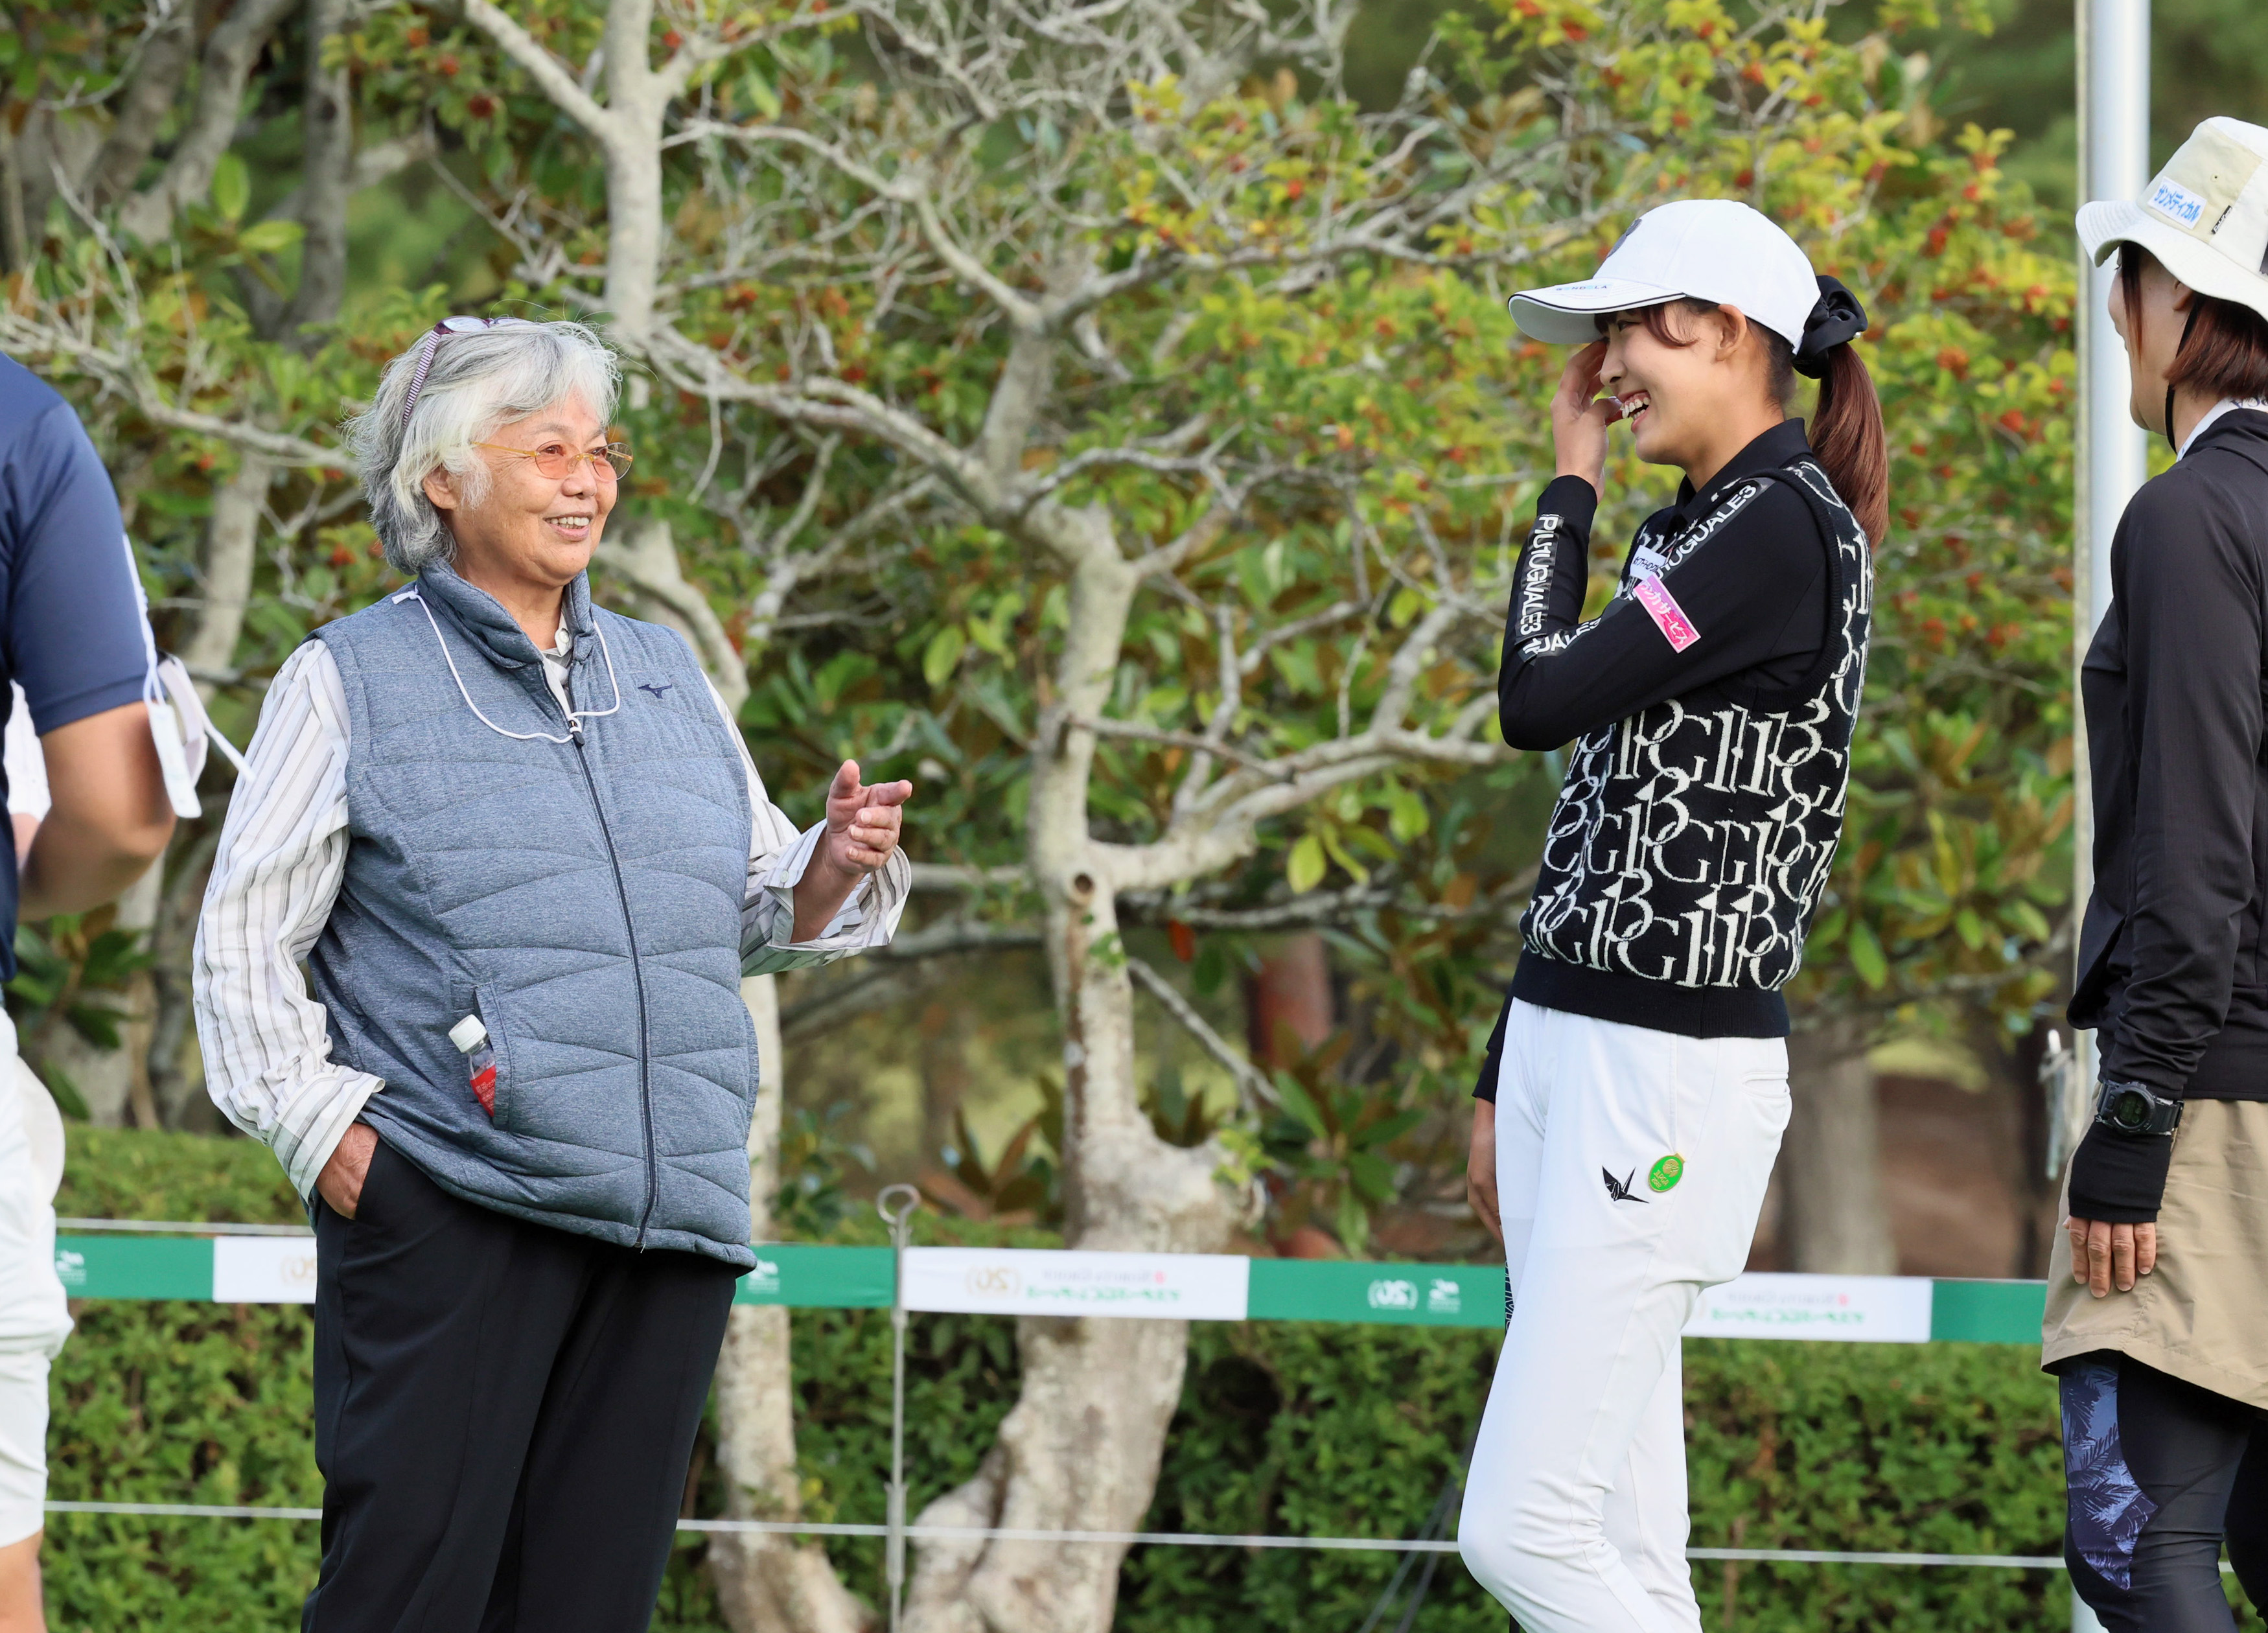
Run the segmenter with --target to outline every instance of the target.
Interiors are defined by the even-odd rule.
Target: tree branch
[[[1134,983],[1151,995],[1197,1043],[1204,1051],[1229,1072],[1248,1107],[1275,1107],[1282,1102],[1274,1086],[1248,1059],[1227,1043],[1180,993],[1146,962],[1129,956],[1125,967]]]
[[[344,64],[327,68],[324,59],[328,43],[351,26],[350,0],[307,0],[305,91],[302,132],[304,162],[298,214],[304,228],[298,285],[277,325],[281,335],[311,349],[320,340],[303,331],[328,327],[337,319],[347,285],[347,213],[355,182],[355,143],[350,77]]]
[[[1028,869],[1021,864],[985,867],[912,862],[910,888],[917,892],[962,892],[1027,886],[1032,882]]]
[[[120,227],[146,244],[155,244],[169,235],[173,213],[182,205],[206,195],[218,161],[236,135],[247,79],[266,42],[295,0],[241,0],[209,37],[202,56],[195,102],[188,121],[158,181],[128,200],[119,211]]]
[[[114,112],[114,121],[84,184],[90,206],[99,211],[129,195],[158,141],[166,117],[173,112],[188,67],[196,56],[197,8],[193,0],[173,0],[141,41],[138,55]]]
[[[490,0],[460,0],[464,17],[484,33],[517,65],[526,71],[551,102],[604,145],[620,139],[620,124],[617,117],[586,92],[563,63],[529,34],[524,27]]]

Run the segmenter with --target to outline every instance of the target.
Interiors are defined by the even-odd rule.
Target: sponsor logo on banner
[[[58,1278],[66,1288],[85,1287],[87,1280],[87,1270],[85,1254],[72,1249],[58,1249],[55,1257],[55,1269]]]
[[[1248,1310],[1249,1266],[1247,1259],[1225,1255],[925,1247],[908,1249],[904,1258],[906,1307],[924,1312],[1052,1315],[1096,1315],[1159,1319],[1243,1320]]]
[[[1703,1337],[1751,1337],[1837,1342],[1925,1342],[1930,1339],[1933,1284],[1928,1278],[1753,1273],[1702,1293],[1685,1335]]]
[[[1367,1303],[1371,1308],[1414,1311],[1418,1306],[1418,1290],[1414,1283],[1397,1277],[1371,1281],[1367,1290]]]
[[[1445,1277],[1432,1278],[1428,1290],[1426,1306],[1429,1313],[1440,1315],[1456,1315],[1462,1313],[1462,1289],[1458,1281]]]
[[[963,1276],[964,1288],[972,1298],[1012,1298],[1022,1291],[1022,1277],[1013,1267],[995,1265],[972,1266]]]
[[[221,1236],[213,1240],[213,1299],[224,1303],[313,1303],[316,1286],[316,1246],[313,1237],[253,1237]]]
[[[773,1296],[782,1291],[781,1268],[778,1262],[758,1255],[755,1264],[744,1278],[744,1285],[748,1292],[755,1295]]]

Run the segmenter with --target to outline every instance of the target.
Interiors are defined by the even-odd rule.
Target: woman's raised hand
[[[1608,428],[1622,417],[1621,405],[1613,397],[1601,397],[1601,371],[1608,351],[1604,340],[1582,347],[1567,362],[1550,406],[1557,475],[1580,475],[1602,494]]]
[[[826,863],[842,873],[867,873],[880,868],[900,841],[903,804],[912,792],[911,782],[901,781],[870,786],[863,784],[857,762],[845,760],[834,778],[827,800],[827,831],[821,844]]]

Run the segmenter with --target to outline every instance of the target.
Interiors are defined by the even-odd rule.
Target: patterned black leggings
[[[2066,1556],[2075,1589],[2111,1633],[2230,1633],[2236,1624],[2225,1596],[2219,1561],[2224,1541],[2239,1583],[2256,1607],[2268,1607],[2268,1414],[2111,1351],[2065,1362],[2060,1373],[2068,1494]]]

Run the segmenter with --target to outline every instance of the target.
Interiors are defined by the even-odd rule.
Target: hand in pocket
[[[316,1189],[327,1204],[342,1218],[351,1220],[356,1217],[370,1165],[379,1144],[375,1131],[367,1124],[357,1122],[349,1127],[318,1176]]]

